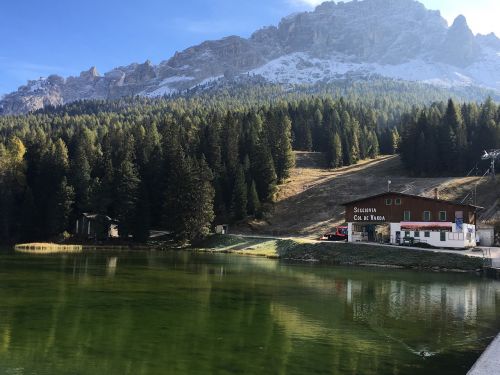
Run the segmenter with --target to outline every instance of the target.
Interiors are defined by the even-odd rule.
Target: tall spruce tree
[[[252,169],[255,180],[260,201],[268,203],[273,201],[277,186],[277,178],[272,157],[266,143],[260,142],[256,147],[252,161]]]
[[[250,185],[247,190],[248,194],[247,205],[247,213],[255,217],[260,218],[261,212],[261,207],[258,194],[257,192],[256,185],[254,180],[252,180]]]
[[[50,236],[55,236],[60,234],[69,229],[69,221],[74,198],[74,190],[68,183],[66,177],[62,177],[58,187],[51,196],[49,202],[49,209],[47,213],[46,223],[47,233]]]
[[[133,234],[137,201],[139,190],[140,179],[132,157],[132,148],[129,147],[129,151],[125,152],[125,157],[119,165],[116,175],[116,192],[115,203],[117,219],[119,220],[119,225],[118,227],[120,236],[126,238]]]
[[[141,243],[145,243],[149,239],[150,233],[150,225],[151,212],[150,201],[147,188],[144,183],[140,183],[139,192],[138,197],[135,208],[133,217],[133,221],[132,234],[134,241]]]
[[[206,236],[210,231],[210,227],[214,217],[213,205],[214,191],[211,182],[212,176],[207,164],[203,159],[199,162],[182,154],[181,150],[177,149],[171,156],[177,160],[177,167],[170,174],[165,194],[164,215],[164,225],[175,234],[179,240],[187,241]]]
[[[247,214],[247,193],[247,188],[245,180],[245,176],[243,166],[240,165],[237,169],[236,172],[235,180],[232,199],[232,212],[234,220],[241,220],[246,218]]]

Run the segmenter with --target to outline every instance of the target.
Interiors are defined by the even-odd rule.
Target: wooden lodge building
[[[476,246],[476,224],[477,210],[481,208],[473,205],[455,203],[439,199],[436,189],[435,198],[430,198],[394,192],[388,192],[352,201],[344,204],[345,208],[345,219],[348,224],[348,242],[384,242],[398,245],[424,243],[435,247],[446,248],[467,248]]]

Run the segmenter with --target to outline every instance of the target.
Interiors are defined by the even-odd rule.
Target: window
[[[424,235],[426,238],[430,238],[430,232],[428,231],[427,230],[424,234]]]
[[[447,215],[446,211],[440,211],[439,214],[439,220],[442,221],[446,221],[447,219]]]
[[[410,237],[410,231],[405,231],[405,237]]]
[[[449,240],[460,241],[464,241],[465,235],[464,237],[464,233],[456,233],[448,232],[448,238]]]
[[[448,233],[443,231],[441,232],[440,233],[440,240],[441,242],[445,242],[446,240],[446,233]]]
[[[420,232],[419,231],[415,231],[414,237],[420,237]]]
[[[395,199],[395,205],[401,205],[401,200],[402,199],[399,198]]]
[[[429,211],[424,211],[423,216],[423,221],[428,222],[432,221],[431,220],[431,212]]]
[[[392,199],[386,199],[386,204],[387,206],[392,205]]]
[[[409,211],[404,211],[404,221],[411,221],[411,212]]]

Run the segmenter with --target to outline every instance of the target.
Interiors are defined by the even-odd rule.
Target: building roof
[[[357,203],[375,198],[381,197],[389,195],[393,196],[395,195],[404,198],[416,198],[435,202],[454,205],[467,207],[471,207],[475,209],[484,209],[482,207],[475,205],[460,203],[439,199],[431,198],[422,196],[396,192],[386,192],[362,198],[344,203],[341,205],[345,206]]]
[[[118,220],[105,215],[93,213],[81,213],[83,214],[81,215],[90,220],[95,220],[99,217],[103,217],[107,220],[113,223],[117,223],[119,222]]]

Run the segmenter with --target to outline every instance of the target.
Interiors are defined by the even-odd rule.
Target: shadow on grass
[[[395,266],[404,268],[453,270],[473,272],[483,268],[483,261],[481,258],[465,256],[457,254],[443,253],[423,251],[411,249],[404,249],[385,246],[371,246],[358,244],[332,243],[325,244],[321,243],[315,244],[299,244],[293,241],[288,240],[284,241],[278,241],[277,248],[278,253],[281,259],[300,261],[316,262],[324,264],[343,265],[364,265]]]

